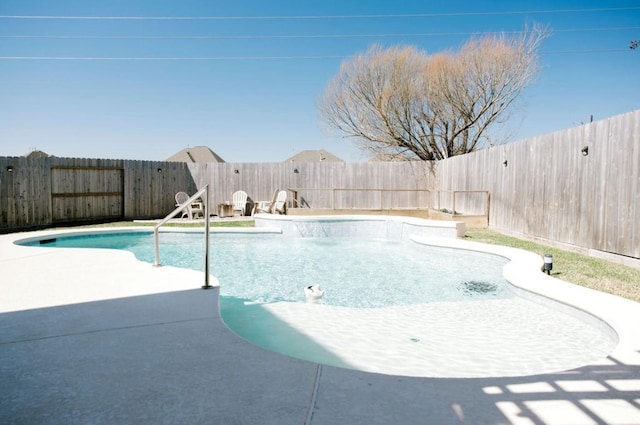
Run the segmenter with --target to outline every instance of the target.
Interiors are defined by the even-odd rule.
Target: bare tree
[[[508,109],[522,91],[532,80],[538,69],[537,51],[542,40],[548,36],[548,30],[537,26],[530,30],[525,30],[519,38],[493,35],[472,39],[455,52],[446,52],[430,56],[412,46],[398,46],[385,49],[376,45],[353,59],[342,64],[340,71],[328,86],[318,108],[323,121],[342,135],[353,138],[375,158],[391,160],[396,159],[436,160],[469,152],[492,143],[487,136],[490,126],[508,119]]]

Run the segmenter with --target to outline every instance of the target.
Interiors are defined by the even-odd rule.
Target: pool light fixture
[[[553,258],[551,254],[545,254],[544,257],[544,265],[543,269],[549,276],[551,271],[553,267]]]

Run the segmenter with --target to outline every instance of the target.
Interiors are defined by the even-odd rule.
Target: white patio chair
[[[186,192],[179,192],[175,194],[176,207],[184,205],[181,218],[187,217],[188,219],[192,219],[198,214],[204,217],[204,211],[203,206],[201,202],[196,202],[185,204],[190,197]]]
[[[233,207],[233,214],[234,216],[236,211],[240,211],[239,212],[241,216],[246,216],[246,209],[248,196],[246,192],[240,190],[233,193],[232,197]]]
[[[286,208],[287,192],[286,190],[282,190],[278,192],[275,202],[272,204],[271,209],[271,213],[274,214],[278,213],[279,214],[286,214]]]
[[[265,201],[260,201],[255,204],[253,213],[286,214],[286,206],[287,190],[276,190],[271,202]]]

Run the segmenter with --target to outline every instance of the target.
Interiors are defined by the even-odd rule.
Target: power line
[[[628,52],[628,49],[575,49],[573,50],[563,50],[547,51],[541,52],[542,55],[553,54],[571,54],[594,53],[611,53]]]
[[[0,56],[0,60],[31,61],[112,61],[136,61],[143,62],[164,61],[168,62],[173,61],[267,61],[290,60],[315,60],[338,59],[347,59],[355,55],[320,55],[316,56],[310,55],[308,56],[223,56],[201,57],[70,57],[48,56]],[[542,55],[553,54],[576,54],[599,53],[617,53],[624,52],[629,53],[629,49],[585,49],[581,50],[567,50],[547,51],[541,52]]]
[[[68,57],[46,56],[0,56],[0,60],[22,60],[45,61],[247,61],[251,60],[260,61],[287,60],[305,60],[328,59],[344,59],[351,56],[336,56],[329,55],[325,56],[231,56],[209,57]]]
[[[619,8],[596,8],[574,9],[558,9],[536,10],[472,12],[417,13],[413,14],[373,14],[351,15],[305,15],[283,16],[81,16],[45,15],[0,15],[0,19],[71,20],[155,20],[159,21],[202,20],[321,20],[344,19],[417,18],[442,17],[494,16],[505,15],[540,14],[592,13],[596,12],[619,11],[640,10],[640,7],[623,7]]]
[[[0,35],[0,39],[53,39],[112,40],[209,40],[278,39],[317,39],[356,38],[377,38],[410,37],[461,36],[466,36],[478,34],[486,35],[491,34],[522,34],[526,32],[521,30],[511,31],[471,32],[441,32],[419,33],[394,33],[350,34],[336,34],[286,35],[200,35],[178,36],[171,35],[167,36],[140,36],[118,35],[93,36],[91,35]],[[633,27],[584,28],[564,29],[552,30],[556,33],[577,32],[592,32],[615,31],[638,30],[640,26]]]

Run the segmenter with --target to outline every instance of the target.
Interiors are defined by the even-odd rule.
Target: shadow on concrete
[[[251,344],[229,331],[220,319],[217,309],[218,289],[204,291],[198,289],[21,311],[0,314],[0,423],[5,424],[311,424],[575,424],[640,424],[640,366],[609,357],[604,363],[560,373],[523,377],[464,379],[413,378],[367,373],[316,364],[277,354]]]
[[[468,379],[416,378],[357,373],[352,371],[323,368],[313,416],[313,424],[347,423],[372,424],[522,424],[530,425],[575,424],[640,424],[640,366],[626,364],[608,357],[608,365],[590,366],[559,373],[521,377]],[[356,400],[367,400],[367,403],[352,403]]]
[[[317,365],[273,353],[252,345],[233,334],[220,321],[217,309],[218,289],[204,291],[197,289],[0,314],[0,424],[118,424],[265,423],[304,424],[317,370]]]

